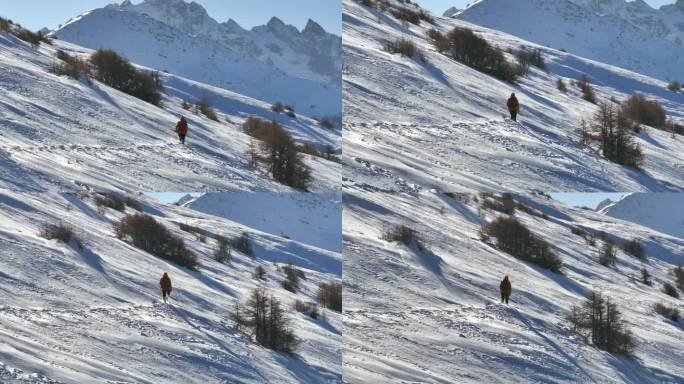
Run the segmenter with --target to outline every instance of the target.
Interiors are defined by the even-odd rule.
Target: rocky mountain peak
[[[311,19],[309,19],[302,33],[306,35],[325,35],[326,31],[317,23]]]

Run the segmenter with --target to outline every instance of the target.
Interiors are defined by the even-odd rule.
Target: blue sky
[[[292,24],[302,29],[310,18],[322,25],[326,30],[337,34],[341,34],[341,1],[335,0],[194,0],[207,9],[209,15],[218,21],[222,22],[232,18],[245,28],[265,24],[272,16],[276,16],[287,23]],[[91,9],[98,8],[122,0],[0,0],[0,16],[8,17],[30,29],[37,30],[47,26],[52,29],[72,17]],[[142,0],[132,0],[137,4]]]
[[[417,0],[417,3],[424,8],[431,10],[432,12],[440,15],[452,6],[462,8],[466,5],[473,2],[473,0]],[[648,4],[656,8],[666,4],[671,4],[675,2],[675,0],[645,0]]]
[[[567,205],[580,207],[585,206],[592,208],[596,208],[598,204],[607,198],[609,198],[614,201],[619,199],[626,194],[624,193],[551,193],[550,195],[555,199],[561,201]]]

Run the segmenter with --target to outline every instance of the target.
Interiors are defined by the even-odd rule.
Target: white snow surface
[[[343,0],[343,42],[344,166],[343,185],[358,190],[410,192],[433,189],[453,191],[511,190],[516,191],[680,191],[684,186],[684,139],[648,126],[636,139],[646,156],[642,172],[607,161],[596,148],[581,146],[576,130],[582,118],[590,120],[598,106],[582,100],[580,91],[570,83],[584,74],[589,75],[599,101],[622,100],[637,92],[660,102],[670,118],[681,123],[684,118],[684,94],[667,91],[666,82],[627,70],[558,50],[541,46],[509,34],[455,19],[435,16],[435,24],[403,25],[391,15],[363,6],[353,0]],[[501,49],[540,48],[547,63],[548,73],[535,68],[516,85],[503,82],[461,64],[435,51],[425,35],[430,28],[446,32],[457,26],[468,27]],[[386,52],[383,48],[384,42],[406,37],[415,43],[422,57],[408,58]],[[506,100],[514,91],[522,104],[518,124],[507,120]],[[561,93],[555,86],[559,78],[568,85],[568,94]],[[504,9],[520,3],[511,1]],[[514,63],[514,58],[507,54],[507,59]]]
[[[0,187],[25,191],[72,190],[87,187],[94,189],[117,189],[129,191],[206,191],[216,190],[293,191],[270,177],[265,169],[250,169],[248,152],[252,139],[242,132],[242,123],[251,116],[280,121],[299,143],[309,142],[320,148],[329,144],[340,153],[340,130],[323,128],[317,121],[300,113],[295,119],[271,111],[269,103],[174,75],[161,73],[166,93],[160,108],[106,86],[94,80],[90,83],[57,76],[48,72],[58,49],[84,57],[90,54],[91,50],[58,40],[51,46],[43,45],[37,50],[3,31],[0,35],[0,165]],[[313,183],[312,190],[340,190],[340,164],[306,156],[305,160],[312,168]],[[219,117],[219,123],[181,108],[182,100],[195,100],[207,95]],[[185,146],[179,144],[174,129],[180,115],[187,115],[190,129]]]
[[[573,208],[539,195],[514,196],[518,200],[547,215],[547,219],[518,211],[514,215],[555,249],[564,261],[563,274],[556,274],[517,259],[481,241],[478,233],[482,224],[501,214],[480,208],[481,201],[458,199],[432,192],[387,194],[372,192],[356,192],[344,196],[344,255],[345,261],[343,378],[347,383],[641,383],[684,383],[684,337],[682,322],[676,323],[655,313],[652,306],[659,302],[682,310],[682,302],[661,292],[662,283],[675,280],[670,271],[684,260],[684,238],[671,236],[644,226],[610,217],[594,211]],[[591,289],[599,290],[617,304],[629,329],[633,331],[638,343],[633,359],[609,354],[585,343],[571,328],[566,317],[572,305],[580,304]],[[618,242],[639,238],[648,253],[648,262],[642,262],[620,250],[616,267],[608,268],[597,263],[598,248],[589,246],[582,237],[571,233],[570,226],[580,226],[590,233],[602,231]],[[393,225],[409,225],[422,237],[426,250],[381,240],[382,233]],[[499,282],[509,274],[513,289],[510,305],[499,304]],[[646,267],[653,277],[653,287],[638,282],[641,267]],[[648,194],[650,201],[661,200],[660,194]]]
[[[640,27],[639,21],[646,19],[638,10],[628,11],[625,0],[614,0],[613,3],[622,3],[624,13],[619,10],[616,4],[594,6],[595,0],[480,0],[453,16],[478,25],[509,33],[540,45],[560,49],[564,49],[576,55],[624,68],[663,80],[681,80],[684,55],[682,42],[676,43],[665,36]],[[684,12],[663,12],[661,17],[674,16],[673,24],[684,23]],[[657,15],[661,14],[645,5]]]
[[[238,222],[171,205],[163,205],[143,196],[132,196],[142,202],[143,210],[184,240],[189,249],[199,257],[202,266],[195,272],[158,258],[116,238],[112,226],[125,215],[112,209],[100,211],[90,195],[53,193],[31,194],[0,190],[0,298],[0,382],[5,383],[284,383],[341,383],[342,314],[324,309],[325,317],[314,320],[291,309],[294,300],[313,301],[320,281],[340,281],[342,270],[341,254],[263,232]],[[292,322],[293,330],[301,342],[294,356],[275,352],[255,344],[246,333],[235,331],[229,315],[237,301],[244,302],[255,287],[263,287],[281,301]],[[233,250],[230,264],[221,264],[212,259],[216,244],[211,235],[235,236],[249,232],[256,259]],[[59,222],[72,225],[84,248],[38,237],[43,224]],[[279,287],[284,275],[275,268],[290,262],[307,273],[297,295]],[[174,288],[168,305],[161,302],[158,281],[165,270],[170,274]],[[201,228],[207,239],[203,243],[198,236],[179,230],[180,222]],[[266,195],[248,193],[240,200],[243,205],[259,206]],[[266,270],[266,281],[257,281],[251,275],[258,264]],[[136,213],[130,207],[126,214]]]
[[[182,0],[147,0],[136,5],[126,2],[92,10],[73,18],[52,33],[59,38],[84,47],[112,49],[123,54],[136,63],[159,70],[165,70],[177,75],[272,103],[280,102],[294,106],[296,111],[311,116],[339,116],[341,112],[341,91],[340,84],[341,48],[340,37],[328,33],[312,20],[302,32],[274,17],[265,25],[249,31],[243,29],[232,20],[221,24],[210,17],[202,6],[194,2],[188,3]]]
[[[678,193],[666,193],[658,194],[658,199],[654,199],[649,194],[639,193],[634,193],[625,196],[618,201],[599,209],[600,212],[611,217],[633,222],[676,237],[684,238],[684,194]]]
[[[336,252],[342,252],[342,226],[341,193],[300,194],[294,193],[263,193],[258,205],[250,204],[252,198],[249,194],[225,192],[215,192],[205,194],[182,205],[198,211],[236,221],[267,233],[292,239],[299,242]]]

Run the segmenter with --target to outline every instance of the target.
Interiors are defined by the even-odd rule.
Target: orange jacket
[[[512,286],[509,280],[508,279],[504,279],[500,284],[500,289],[501,293],[505,294],[510,295],[512,291]]]
[[[516,97],[514,96],[512,96],[508,99],[507,104],[508,110],[512,112],[518,112],[519,110],[519,103]]]
[[[188,125],[186,120],[181,120],[177,123],[176,128],[176,132],[180,134],[187,134],[188,130]]]
[[[170,291],[172,290],[172,286],[171,281],[167,274],[165,274],[160,280],[160,286],[163,291]]]

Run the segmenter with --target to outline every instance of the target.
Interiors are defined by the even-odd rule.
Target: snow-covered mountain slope
[[[205,194],[182,205],[195,210],[236,221],[261,231],[336,252],[341,252],[342,244],[342,229],[341,194],[335,193],[302,194],[296,193],[261,193],[263,197],[257,207],[249,203],[252,198],[246,193],[216,192]]]
[[[684,194],[672,193],[663,193],[658,195],[658,199],[654,199],[650,194],[638,193],[633,193],[626,196],[618,201],[599,209],[600,213],[619,219],[633,222],[676,237],[684,238]]]
[[[163,205],[142,196],[133,196],[141,202],[143,210],[185,241],[186,246],[200,258],[201,266],[197,273],[146,253],[114,237],[113,226],[125,214],[109,209],[102,211],[94,204],[93,199],[82,194],[27,194],[0,190],[0,294],[0,383],[92,383],[130,382],[143,383],[324,383],[341,382],[341,313],[323,309],[325,316],[314,320],[292,309],[295,300],[313,301],[320,282],[341,281],[342,261],[340,254],[262,232],[240,223],[172,205]],[[294,356],[277,353],[253,343],[247,335],[234,329],[229,315],[237,301],[244,302],[252,290],[261,286],[281,301],[301,342]],[[237,236],[248,232],[256,258],[252,258],[234,250],[229,265],[213,261],[216,242],[210,235]],[[38,234],[43,224],[61,222],[72,226],[83,243],[83,248],[41,238]],[[279,287],[284,275],[275,268],[289,262],[302,269],[307,275],[296,295]],[[163,272],[169,272],[174,287],[169,305],[161,303],[159,280]],[[207,237],[203,242],[198,236],[179,230],[179,223],[199,227]],[[265,195],[250,193],[240,202],[257,208]],[[257,264],[266,270],[266,281],[255,280],[252,275]],[[127,207],[127,214],[137,212]]]
[[[343,70],[344,136],[344,185],[356,189],[406,191],[426,189],[481,191],[485,190],[602,191],[681,190],[684,186],[684,141],[680,135],[673,139],[669,133],[649,128],[636,138],[645,153],[644,173],[610,162],[594,150],[580,145],[576,131],[582,118],[590,119],[598,108],[583,100],[580,91],[569,83],[586,73],[591,79],[599,101],[622,100],[637,92],[659,101],[670,117],[681,123],[684,118],[684,94],[667,91],[665,82],[551,48],[542,47],[505,33],[477,26],[460,20],[436,17],[434,26],[424,22],[419,26],[409,24],[407,28],[389,14],[363,6],[353,0],[344,0],[343,5],[343,47],[345,63]],[[457,26],[469,27],[491,43],[504,49],[540,48],[549,68],[548,73],[535,68],[516,85],[500,81],[457,62],[435,51],[424,34],[433,27],[446,32]],[[382,49],[385,43],[400,38],[412,39],[424,59],[391,54]],[[521,103],[520,125],[507,120],[506,99],[515,91]],[[557,79],[563,79],[568,88],[567,95],[557,91]]]
[[[541,196],[515,197],[530,207],[547,214],[547,219],[517,210],[515,216],[554,248],[564,261],[563,275],[556,274],[519,260],[481,241],[479,233],[482,224],[502,214],[480,208],[481,201],[458,199],[435,193],[389,194],[365,192],[346,195],[344,203],[345,312],[344,327],[343,376],[347,383],[394,383],[398,382],[453,383],[679,383],[684,381],[684,323],[672,321],[654,313],[653,305],[660,302],[682,310],[682,302],[661,292],[662,282],[674,282],[670,270],[683,262],[684,238],[673,237],[637,224],[616,219],[593,211],[569,207]],[[588,345],[572,330],[566,318],[572,305],[580,304],[591,289],[600,290],[617,305],[638,343],[633,359],[612,355]],[[573,225],[589,231],[603,231],[618,241],[641,239],[648,255],[648,262],[643,262],[619,250],[617,266],[609,268],[597,263],[599,239],[595,248],[570,231]],[[381,240],[381,235],[393,225],[410,225],[423,239],[426,251]],[[504,275],[509,275],[513,287],[510,305],[499,304],[499,283]],[[642,266],[652,274],[653,287],[638,282]],[[657,201],[660,197],[654,193],[650,198]]]
[[[453,17],[479,25],[508,33],[541,45],[558,49],[564,49],[576,55],[628,69],[663,80],[681,80],[682,73],[681,69],[684,64],[684,54],[682,45],[656,35],[637,26],[632,22],[612,13],[599,13],[595,10],[583,7],[570,0],[521,0],[513,2],[505,0],[479,0]],[[684,22],[684,17],[679,21]]]
[[[117,189],[141,191],[270,190],[292,191],[271,178],[265,170],[253,170],[249,166],[250,137],[242,132],[242,122],[250,116],[279,120],[299,142],[310,142],[320,148],[328,144],[340,151],[340,131],[323,128],[317,121],[300,114],[294,119],[271,112],[269,103],[170,74],[162,74],[166,94],[161,109],[92,80],[92,84],[54,75],[47,70],[55,61],[56,50],[61,49],[83,57],[90,54],[90,50],[58,40],[51,46],[42,45],[37,51],[8,34],[0,33],[0,165],[0,187],[17,190],[40,191],[51,189],[71,190],[85,184],[97,189]],[[313,170],[314,190],[339,189],[340,167],[337,163],[306,157]],[[216,122],[182,109],[182,100],[196,100],[206,95],[217,112],[220,121]],[[187,115],[190,128],[186,147],[179,144],[173,129],[180,115]]]
[[[570,0],[577,4],[581,5],[600,14],[618,16],[656,37],[667,39],[682,47],[684,43],[684,0],[678,0],[674,3],[662,6],[658,9],[655,9],[642,0],[629,1],[623,0]]]
[[[110,48],[122,53],[136,63],[216,86],[271,103],[278,102],[293,105],[296,111],[312,116],[339,116],[341,112],[340,76],[341,58],[340,38],[325,31],[312,20],[302,32],[274,17],[266,26],[256,27],[252,31],[243,30],[233,21],[220,24],[210,17],[198,3],[187,3],[182,0],[147,0],[137,5],[126,2],[89,11],[70,20],[53,33],[59,38],[88,48]]]

